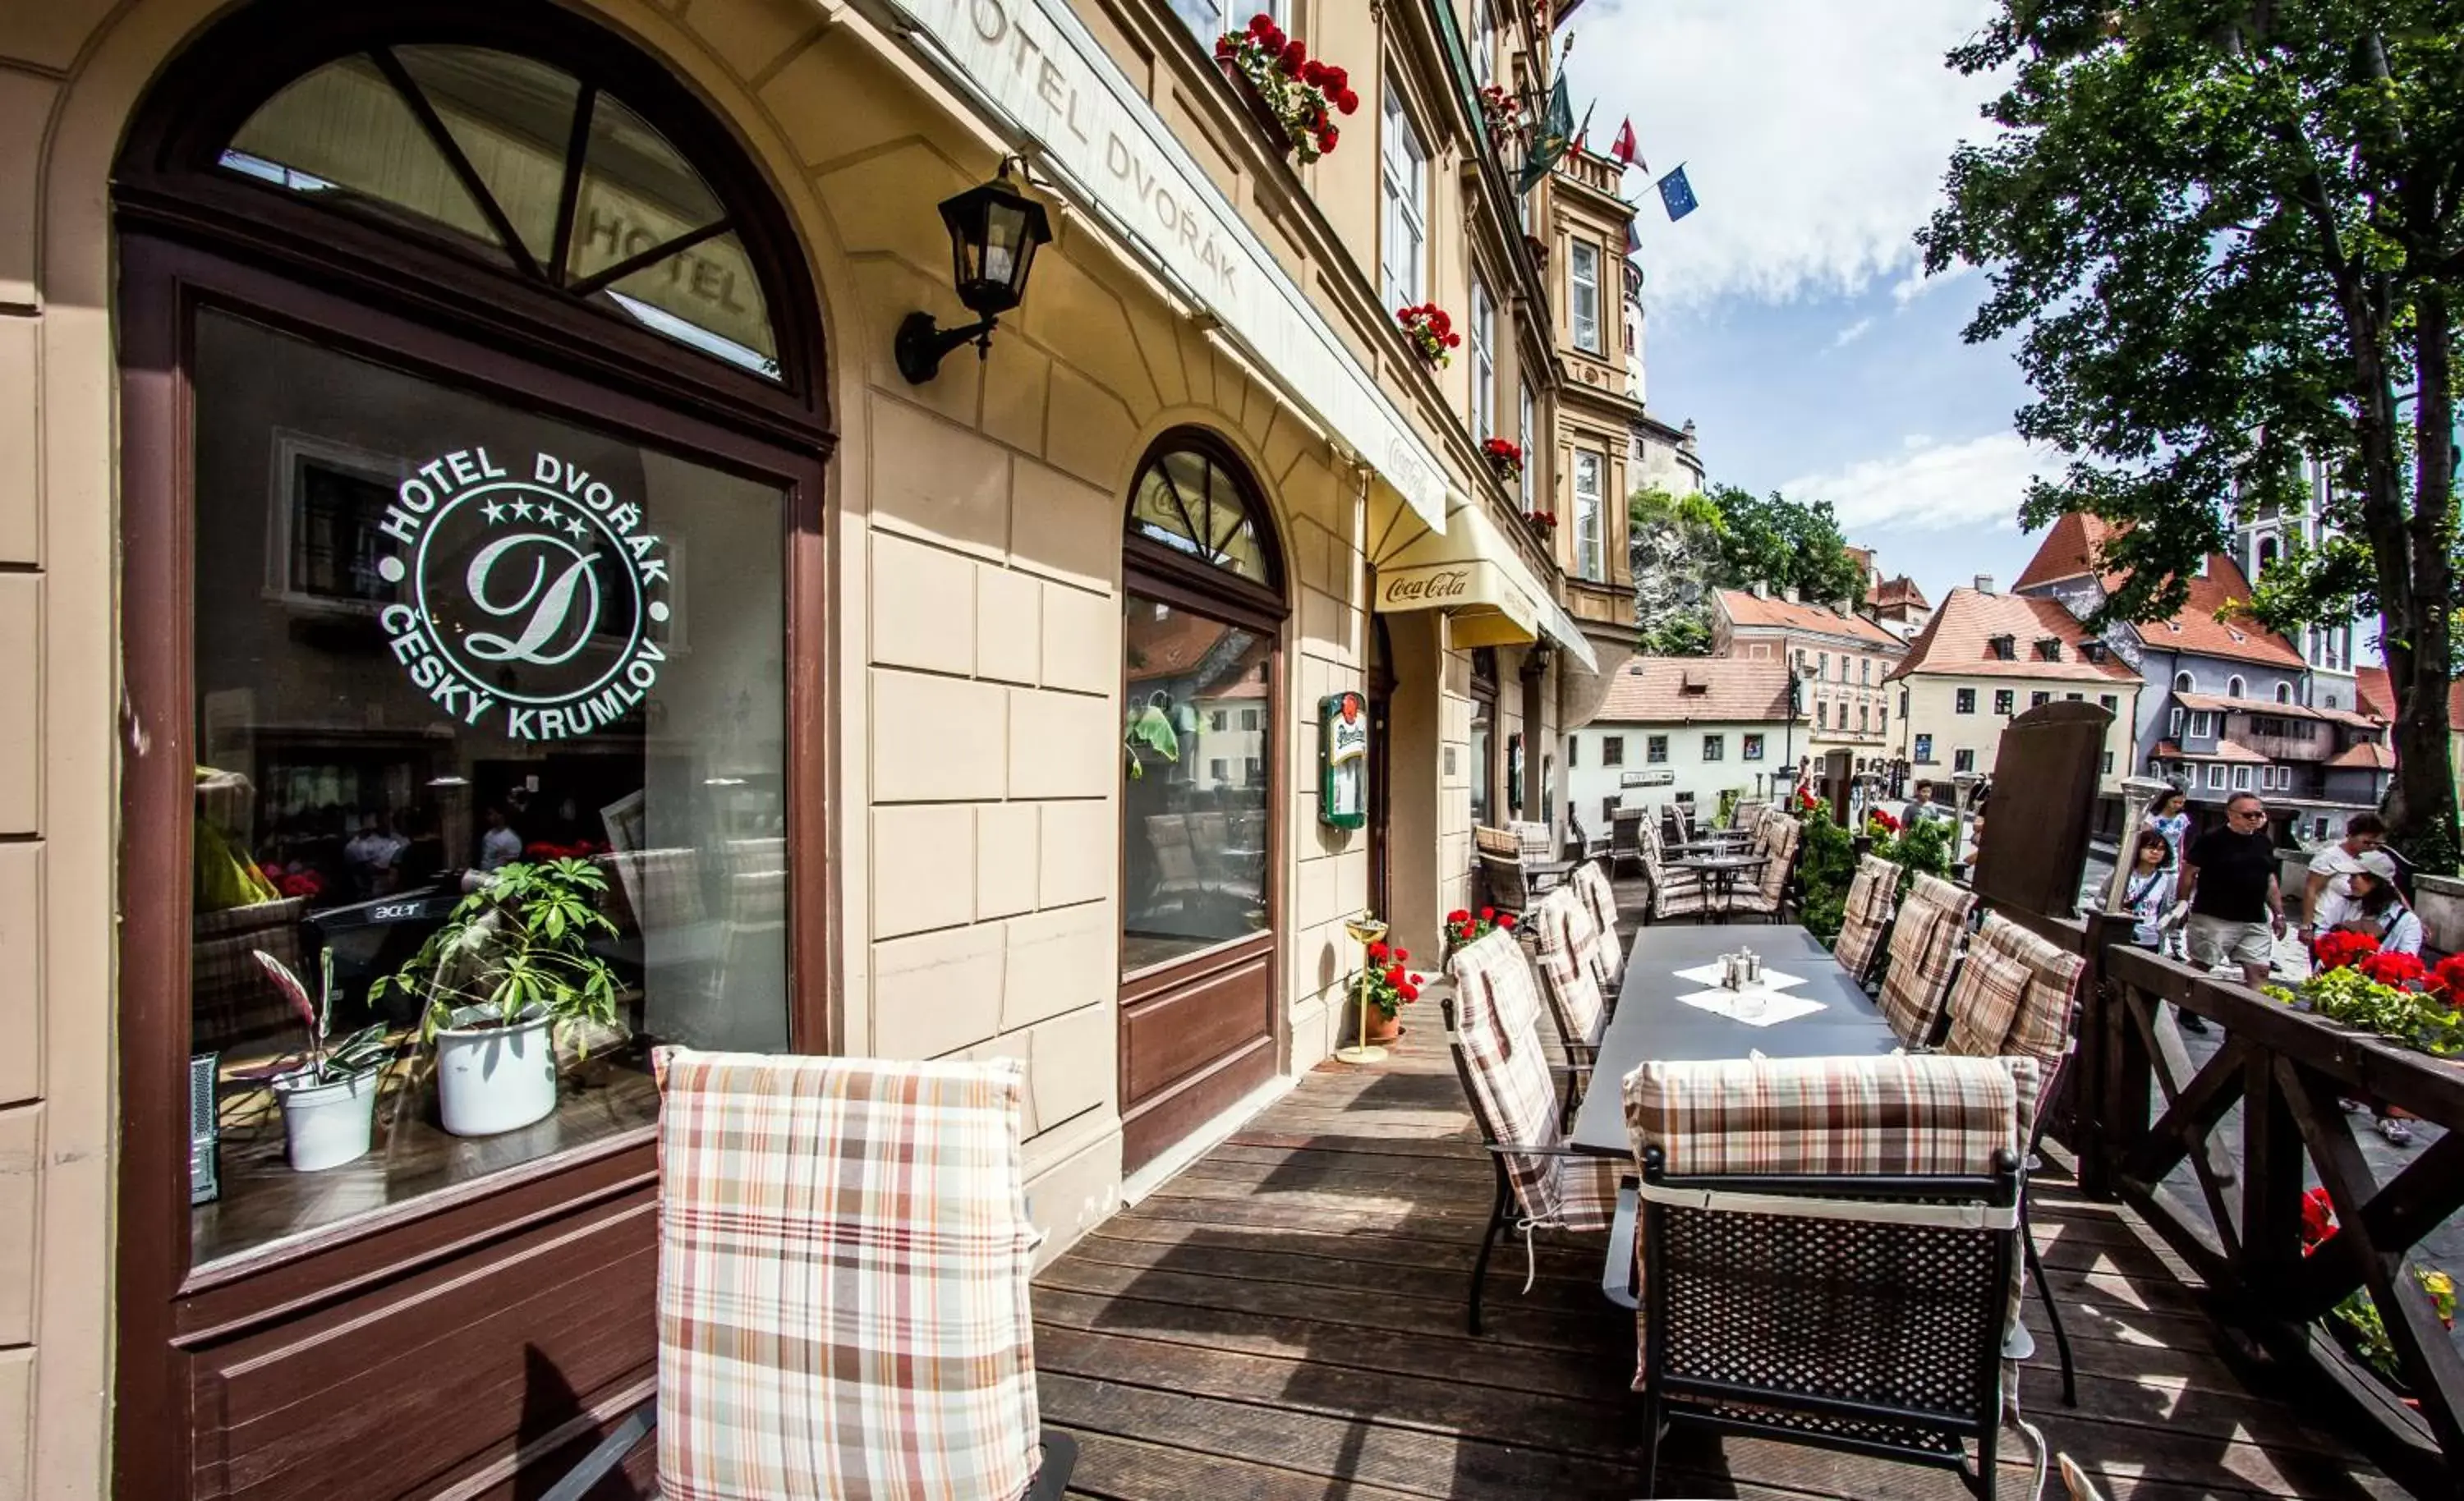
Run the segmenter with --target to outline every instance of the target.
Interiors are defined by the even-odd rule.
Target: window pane
[[[625,259],[723,218],[723,207],[699,175],[655,128],[619,100],[603,94],[593,108],[568,271],[572,280],[583,280]]]
[[[1127,709],[1124,735],[1124,969],[1132,973],[1266,928],[1267,757],[1274,727],[1270,691],[1272,640],[1157,600],[1131,595],[1126,603]],[[1224,721],[1243,727],[1230,731],[1211,728]]]
[[[1492,826],[1492,775],[1491,741],[1495,713],[1495,705],[1487,699],[1474,699],[1469,735],[1471,819],[1475,826]]]
[[[391,219],[449,229],[464,241],[504,257],[500,240],[415,115],[371,60],[363,55],[338,60],[295,81],[261,107],[236,134],[223,159],[224,166],[320,200],[356,207]]]
[[[1194,450],[1173,450],[1150,465],[1141,476],[1133,497],[1130,520],[1131,531],[1255,582],[1271,585],[1272,578],[1262,541],[1235,477],[1204,453]]]
[[[654,1122],[650,1044],[768,1051],[787,1043],[782,502],[777,490],[667,453],[518,411],[209,312],[197,325],[195,656],[198,774],[192,975],[193,1052],[217,1059],[221,1197],[196,1209],[194,1253],[202,1263]],[[585,858],[607,883],[595,905],[616,927],[586,949],[613,972],[620,1027],[571,1031],[555,1049],[556,1096],[544,1120],[484,1137],[444,1130],[435,1091],[410,1069],[422,995],[370,993],[437,929],[456,901],[512,862]],[[334,959],[334,1036],[380,1023],[401,1058],[380,1079],[372,1151],[323,1172],[293,1171],[268,1077],[299,1058],[304,1033],[253,953],[279,958],[315,990],[320,953]],[[488,986],[505,949],[490,939],[466,988]]]
[[[561,70],[511,54],[471,47],[404,46],[393,51],[538,262],[543,266],[553,260],[555,221],[562,187],[579,82]]]
[[[616,281],[602,294],[629,315],[658,333],[771,379],[779,377],[776,341],[757,275],[738,237],[732,231],[696,244]]]

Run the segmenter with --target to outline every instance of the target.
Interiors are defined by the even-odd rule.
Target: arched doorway
[[[385,1444],[389,1490],[479,1485],[578,1438],[653,1369],[655,1047],[826,1048],[824,744],[825,594],[822,464],[830,448],[812,289],[781,212],[734,138],[660,65],[561,10],[508,0],[484,6],[249,6],[165,71],[119,163],[126,678],[142,750],[123,760],[119,1387],[119,1494],[342,1496],[364,1491],[371,1437],[337,1415],[417,1412],[418,1445]],[[505,870],[571,859],[606,926],[582,946],[610,1003],[533,1056],[553,1080],[542,1114],[482,1135],[440,1116],[421,1033],[431,990],[378,987]],[[303,1171],[271,1078],[301,1061],[302,1033],[258,953],[329,989],[333,1034],[367,1031],[381,1054],[365,1151]]]
[[[1273,917],[1284,841],[1282,744],[1287,740],[1279,641],[1286,611],[1282,561],[1268,514],[1244,466],[1222,441],[1198,428],[1167,433],[1147,454],[1132,491],[1124,547],[1125,683],[1122,979],[1119,1052],[1125,1170],[1133,1173],[1273,1076],[1276,1063],[1276,949]]]

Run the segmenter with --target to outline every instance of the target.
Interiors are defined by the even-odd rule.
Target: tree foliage
[[[1830,604],[1862,601],[1865,583],[1861,567],[1850,553],[1829,502],[1793,502],[1777,491],[1760,498],[1734,486],[1716,486],[1705,497],[1717,511],[1722,523],[1715,579],[1722,587],[1746,588],[1761,581],[1777,590],[1793,588],[1808,601]]]
[[[2335,489],[2329,516],[2344,534],[2272,568],[2255,608],[2279,629],[2375,611],[2399,703],[2399,778],[2387,812],[2408,841],[2444,841],[2455,819],[2445,711],[2455,587],[2451,304],[2464,272],[2464,4],[2450,0],[2006,0],[1999,14],[1948,62],[1965,74],[2010,71],[2011,84],[1986,110],[1999,133],[1952,155],[1945,205],[1919,236],[1929,273],[1962,263],[1986,269],[1991,291],[1965,334],[1974,343],[2018,334],[2018,359],[2035,396],[2016,416],[2020,433],[2065,455],[2063,472],[2033,483],[2020,517],[2032,529],[2077,509],[2121,523],[2102,562],[2123,576],[2100,620],[2159,620],[2181,609],[2200,559],[2228,541],[2233,507],[2307,505],[2306,460],[2321,464]]]
[[[1630,555],[1635,585],[1639,651],[1651,656],[1701,656],[1709,653],[1711,642],[1708,615],[1711,569],[1723,529],[1719,511],[1699,493],[1677,496],[1655,485],[1639,489],[1629,499]]]

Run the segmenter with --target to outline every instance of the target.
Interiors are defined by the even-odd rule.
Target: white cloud
[[[1669,223],[1640,174],[1626,180],[1643,199],[1641,253],[1654,308],[1678,307],[1739,294],[1779,302],[1805,294],[1853,293],[1916,270],[1912,233],[1930,214],[1952,146],[1992,129],[1976,111],[1998,88],[1993,78],[1967,78],[1944,67],[1944,54],[1977,32],[1993,10],[1991,0],[1895,0],[1879,19],[1876,8],[1817,0],[1593,0],[1574,13],[1570,76],[1576,118],[1596,95],[1591,140],[1605,143],[1630,115],[1654,177],[1683,163],[1702,207],[1683,222]],[[1903,304],[1923,285],[1909,280],[1894,291]]]
[[[1859,319],[1838,332],[1833,341],[1831,347],[1837,349],[1851,343],[1861,337],[1873,328],[1875,319],[1869,315]]]
[[[1888,526],[1896,530],[1934,531],[1991,529],[2015,532],[2018,508],[2032,475],[2058,473],[2059,460],[2049,451],[2032,446],[2014,433],[2007,431],[1956,443],[1937,443],[1924,436],[1910,436],[1897,450],[1848,464],[1831,472],[1799,476],[1778,487],[1793,500],[1829,500],[1852,542],[1859,529]]]

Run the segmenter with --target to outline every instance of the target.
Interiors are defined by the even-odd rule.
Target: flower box
[[[1397,315],[1401,328],[1424,364],[1433,369],[1444,368],[1450,361],[1450,351],[1462,344],[1461,335],[1452,328],[1450,315],[1433,302],[1397,309]]]
[[[1279,154],[1296,157],[1303,165],[1334,151],[1341,135],[1333,116],[1353,114],[1359,103],[1343,68],[1308,57],[1304,42],[1282,32],[1269,15],[1260,12],[1243,31],[1221,33],[1215,43],[1215,56],[1251,115]]]
[[[1524,470],[1525,457],[1520,446],[1501,437],[1490,437],[1483,443],[1483,452],[1502,480],[1510,485],[1519,480]]]

